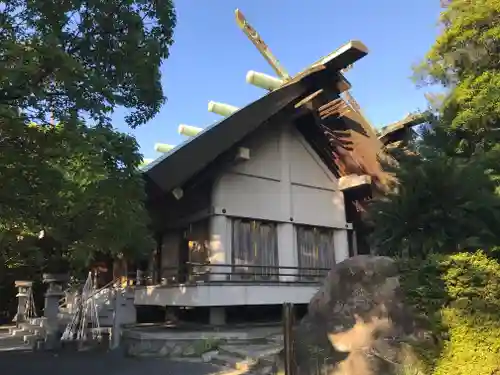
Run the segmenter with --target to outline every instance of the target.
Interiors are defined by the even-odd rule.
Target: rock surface
[[[295,347],[294,352],[295,375],[327,374],[332,375],[385,375],[411,373],[418,374],[416,357],[412,350],[413,345],[429,337],[422,323],[403,302],[403,294],[400,288],[397,263],[390,258],[364,255],[348,259],[336,265],[329,273],[320,289],[311,300],[306,315],[294,330]],[[283,351],[277,360],[274,372],[283,373]]]

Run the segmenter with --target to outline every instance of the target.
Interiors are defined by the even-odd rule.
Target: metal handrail
[[[106,289],[118,282],[121,278],[122,277],[118,277],[114,279],[106,284],[102,287],[96,290],[91,294],[90,294],[84,302],[89,300],[99,293],[105,289]]]
[[[85,299],[82,303],[86,302],[102,291],[108,288],[119,281],[120,279],[121,278],[117,277],[100,288],[96,290]],[[66,296],[63,296],[59,301],[59,308],[62,308],[66,302]],[[69,288],[64,291],[71,289]]]
[[[222,264],[187,262],[183,264],[187,268],[182,273],[182,266],[172,266],[162,267],[160,270],[161,280],[157,281],[163,284],[163,279],[167,285],[198,285],[199,283],[212,284],[228,283],[232,284],[253,283],[257,282],[261,284],[318,284],[326,276],[330,269],[328,268],[281,266],[268,265]],[[222,269],[216,270],[219,267],[232,269],[229,271]],[[149,285],[154,284],[150,279],[145,283]],[[238,268],[243,268],[249,271],[238,271]],[[284,279],[281,277],[293,277],[293,279]],[[220,278],[211,278],[214,276],[223,276]],[[281,271],[297,271],[295,272],[279,272]],[[261,273],[257,270],[265,270]]]
[[[186,262],[187,265],[199,266],[222,267],[236,267],[259,268],[269,268],[273,269],[296,270],[314,270],[329,271],[331,268],[309,267],[284,266],[264,265],[254,265],[238,264],[216,263],[206,263]],[[179,267],[174,267],[177,268]]]

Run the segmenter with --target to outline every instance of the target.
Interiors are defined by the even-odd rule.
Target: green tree
[[[500,65],[497,57],[500,51],[500,0],[452,0],[445,2],[440,20],[441,32],[422,64],[416,68],[416,78],[423,84],[441,84],[446,90],[439,106],[434,109],[428,125],[422,135],[409,143],[410,154],[398,153],[399,166],[394,172],[398,183],[391,193],[372,202],[369,214],[374,226],[373,240],[380,252],[400,255],[425,256],[433,252],[453,252],[481,247],[489,251],[500,242],[496,229],[500,223],[499,218],[498,184],[500,173],[500,120],[500,89]]]
[[[143,180],[137,169],[142,159],[135,138],[113,130],[110,118],[117,106],[127,108],[126,122],[133,128],[146,122],[156,115],[165,100],[161,84],[160,66],[169,53],[176,19],[172,1],[116,0],[103,1],[55,0],[8,0],[0,3],[0,252],[6,267],[17,267],[23,264],[43,266],[57,261],[72,266],[81,265],[99,253],[114,255],[128,252],[132,254],[151,249],[152,242],[148,227],[148,216],[144,205],[145,193]]]
[[[495,148],[499,140],[500,114],[500,63],[498,57],[500,53],[500,0],[449,0],[444,2],[444,8],[440,19],[441,33],[427,54],[423,63],[416,68],[416,79],[424,84],[440,84],[449,89],[440,109],[440,115],[451,131],[458,133],[456,149],[457,153],[467,156],[475,152]]]
[[[400,282],[408,305],[414,307],[430,323],[428,326],[437,338],[436,342],[415,348],[423,363],[423,374],[442,375],[446,374],[461,375],[471,374],[484,375],[496,374],[500,369],[500,267],[498,261],[487,256],[484,252],[479,251],[472,253],[463,253],[451,255],[434,255],[425,260],[405,260],[399,262],[401,272]],[[418,372],[407,372],[414,374]]]
[[[500,197],[495,193],[496,181],[492,179],[487,167],[489,161],[484,154],[478,154],[468,158],[448,156],[453,150],[453,139],[445,130],[435,125],[434,128],[425,129],[418,138],[410,142],[405,150],[396,150],[394,155],[398,162],[397,166],[388,166],[396,176],[397,182],[391,191],[384,196],[373,200],[369,207],[369,217],[373,227],[372,244],[384,255],[416,257],[425,257],[433,253],[449,253],[480,248],[491,250],[500,242],[500,236],[497,229],[500,225]]]
[[[136,169],[142,158],[134,138],[107,127],[88,127],[83,124],[68,127],[61,125],[52,127],[34,126],[20,127],[13,121],[9,130],[5,123],[0,130],[0,136],[3,146],[0,150],[2,184],[0,188],[0,241],[5,263],[15,266],[25,262],[42,265],[61,259],[66,264],[81,266],[98,253],[113,255],[124,253],[136,255],[152,248],[152,240],[148,228],[148,216],[144,206],[145,194],[143,179]]]
[[[158,112],[165,99],[162,89],[160,67],[162,60],[168,57],[176,19],[172,0],[133,0],[129,1],[117,0],[98,1],[94,0],[10,0],[0,3],[0,106],[13,107],[23,112],[27,119],[42,125],[48,121],[48,114],[52,112],[55,119],[65,123],[73,122],[83,115],[101,124],[109,123],[111,114],[118,105],[132,110],[125,119],[130,126],[135,127],[148,121]]]

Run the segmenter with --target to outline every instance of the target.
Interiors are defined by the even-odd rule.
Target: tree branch
[[[0,103],[4,102],[8,102],[15,101],[21,99],[29,94],[26,92],[28,87],[32,87],[37,86],[47,77],[54,72],[54,67],[48,67],[40,69],[30,82],[26,82],[16,87],[11,90],[0,93]]]

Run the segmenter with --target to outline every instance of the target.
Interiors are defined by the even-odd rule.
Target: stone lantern
[[[27,315],[29,306],[28,305],[30,296],[32,292],[32,286],[34,282],[30,281],[19,280],[14,283],[16,288],[18,288],[18,292],[16,296],[18,300],[17,312],[13,320],[17,324],[22,323],[27,321]]]
[[[60,299],[65,295],[63,286],[70,278],[65,274],[43,274],[43,283],[48,285],[45,296],[44,314],[46,329],[46,342],[49,346],[56,341],[59,329],[58,323],[59,303]]]

